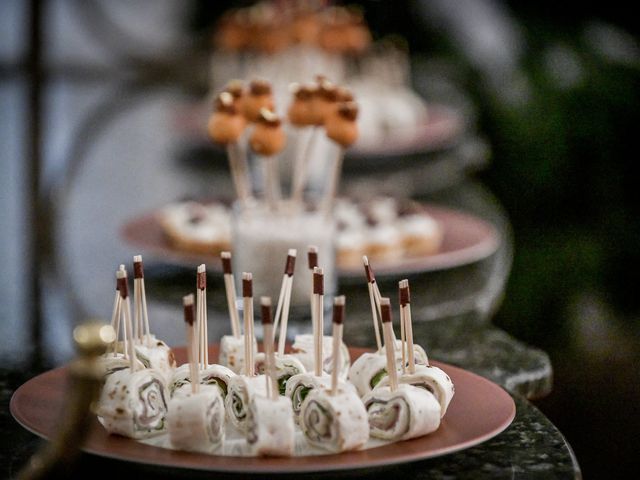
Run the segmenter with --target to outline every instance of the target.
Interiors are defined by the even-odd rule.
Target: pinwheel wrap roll
[[[232,378],[237,375],[230,369],[222,365],[212,364],[200,372],[201,384],[206,385],[214,385],[219,389],[223,399],[225,399],[228,391],[228,385]]]
[[[175,369],[168,387],[169,392],[171,397],[182,391],[184,387],[189,387],[189,389],[185,389],[184,391],[190,391],[190,369],[189,365],[190,364],[186,363],[181,365]]]
[[[167,400],[168,394],[164,381],[164,376],[152,369],[143,369],[133,373],[128,369],[115,372],[107,378],[101,394],[97,414],[100,421],[109,433],[117,434],[136,439],[146,438],[164,432],[166,427]]]
[[[304,334],[302,335],[296,335],[292,347],[292,355],[296,357],[304,366],[307,371],[314,371],[314,339],[312,334]],[[333,344],[333,338],[330,336],[323,336],[323,371],[330,374],[333,368],[333,360],[332,356]],[[341,355],[340,353],[341,363],[339,373],[339,380],[346,381],[351,363],[349,351],[346,345],[342,341],[341,348]]]
[[[440,424],[440,405],[434,396],[426,390],[406,384],[400,384],[395,392],[391,391],[389,387],[378,387],[363,397],[363,402],[367,411],[371,437],[395,441],[409,439],[422,436],[437,430]]]
[[[427,354],[423,347],[417,344],[414,344],[414,360],[417,365],[428,365],[429,363]],[[394,343],[394,347],[397,365],[399,370],[402,366],[402,343],[400,339],[396,339]],[[385,355],[385,350],[383,346],[381,349],[375,352],[383,356]],[[408,346],[409,345],[405,344],[405,360],[408,360]]]
[[[266,380],[264,375],[249,377],[242,375],[237,375],[229,380],[227,395],[225,399],[225,404],[227,416],[235,427],[245,432],[247,428],[248,413],[250,401],[256,396],[266,396]]]
[[[398,379],[399,383],[406,384],[425,389],[433,394],[440,404],[442,418],[444,416],[455,391],[454,385],[450,378],[444,371],[439,368],[434,366],[416,365],[415,374],[406,373],[399,376]],[[388,385],[388,378],[384,378],[379,385],[380,387]]]
[[[244,365],[244,336],[235,337],[231,335],[226,335],[221,338],[220,345],[219,364],[227,367],[235,373],[239,374],[243,373]],[[253,348],[254,352],[254,358],[257,353],[257,343],[255,339]]]
[[[387,364],[385,355],[376,353],[365,353],[356,359],[350,369],[348,379],[354,385],[361,397],[368,393],[379,384],[381,380],[387,376]]]
[[[286,385],[290,377],[307,371],[301,362],[293,355],[286,354],[284,355],[275,355],[275,371],[280,395],[285,395],[286,391]],[[262,351],[255,356],[255,371],[259,374],[265,374],[265,356]]]
[[[294,416],[294,420],[298,423],[298,417],[302,404],[309,392],[317,388],[325,390],[331,388],[331,376],[323,372],[322,376],[318,377],[309,372],[300,374],[290,377],[287,383],[285,395],[291,399]],[[340,382],[339,386],[345,390],[356,393],[355,387],[349,383],[344,382]]]
[[[290,399],[282,396],[272,399],[260,395],[256,395],[251,399],[248,411],[247,428],[247,441],[254,455],[269,456],[291,456],[294,451],[294,435],[295,431],[291,403]]]
[[[369,426],[367,412],[362,401],[354,391],[350,390],[338,389],[335,395],[331,395],[329,390],[315,389],[307,395],[302,405],[299,420],[299,424],[309,443],[335,453],[362,448],[369,438]]]
[[[229,369],[221,365],[213,364],[200,371],[200,383],[204,385],[214,385],[218,387],[224,400],[226,396],[230,379],[236,375]],[[172,397],[177,394],[179,394],[183,391],[185,386],[191,385],[189,364],[183,364],[174,371],[169,387],[169,391]],[[189,387],[186,391],[191,391]]]
[[[318,377],[311,373],[303,373],[290,377],[287,383],[285,394],[291,401],[295,421],[297,422],[303,402],[310,391],[316,388],[326,389],[331,387],[331,376],[323,372],[322,376]]]
[[[104,353],[100,358],[100,362],[104,369],[105,377],[109,376],[117,371],[128,369],[130,365],[129,359],[124,357],[124,354],[120,353]],[[146,367],[136,358],[136,366],[138,370],[144,369]]]
[[[167,425],[172,446],[177,449],[187,451],[209,453],[219,447],[223,440],[224,436],[225,408],[223,399],[217,386],[211,385],[201,385],[198,393],[193,394],[190,390],[186,393],[175,396],[169,401],[167,419]]]
[[[176,361],[172,349],[164,342],[156,338],[152,333],[149,337],[144,336],[141,342],[135,345],[136,357],[148,368],[152,368],[161,373],[165,377],[165,382],[169,382],[176,367]]]

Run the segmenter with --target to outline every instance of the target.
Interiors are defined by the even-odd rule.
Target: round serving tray
[[[405,257],[392,262],[373,262],[377,276],[390,276],[449,269],[477,262],[493,254],[499,246],[500,240],[497,230],[489,223],[475,216],[457,210],[430,204],[422,204],[423,211],[434,218],[442,227],[444,235],[440,250],[434,255],[415,257]],[[178,250],[168,241],[157,218],[158,212],[151,212],[134,217],[123,225],[120,232],[121,236],[127,243],[140,249],[145,253],[156,257],[166,262],[191,268],[205,261],[209,270],[221,273],[221,263],[217,254],[205,255]],[[359,265],[337,265],[338,276],[347,278],[363,276],[363,267]]]
[[[134,440],[114,435],[108,435],[96,419],[92,420],[90,433],[82,449],[86,452],[104,457],[150,465],[180,469],[191,469],[218,472],[286,473],[331,471],[366,468],[414,461],[444,455],[477,445],[497,435],[510,425],[515,415],[515,405],[510,395],[500,387],[484,378],[459,368],[437,362],[431,362],[446,372],[455,383],[456,393],[438,430],[430,435],[366,450],[327,455],[288,457],[240,457],[208,455],[177,451],[145,445]],[[55,438],[66,396],[68,367],[61,367],[36,376],[17,389],[10,402],[10,410],[15,419],[26,429],[46,439]],[[179,363],[185,360],[185,348],[178,348],[174,350]],[[350,347],[352,361],[367,350]],[[210,352],[212,358],[217,358],[217,346],[211,345]]]

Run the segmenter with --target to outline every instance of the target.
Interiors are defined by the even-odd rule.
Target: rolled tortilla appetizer
[[[152,368],[159,372],[165,377],[165,381],[169,382],[176,367],[176,361],[172,350],[164,341],[157,339],[152,333],[148,336],[143,336],[141,343],[135,344],[136,357],[148,368]]]
[[[123,353],[104,353],[100,358],[100,362],[104,368],[105,376],[106,377],[112,374],[117,371],[128,369],[130,365],[129,359],[125,357]],[[136,358],[136,369],[140,370],[145,368],[143,364]]]
[[[424,389],[405,384],[399,384],[397,390],[393,391],[388,387],[378,387],[363,397],[363,402],[367,411],[371,437],[394,441],[410,439],[425,435],[437,430],[440,424],[440,405],[433,394]]]
[[[434,366],[416,365],[414,373],[407,372],[399,376],[398,381],[402,384],[407,384],[424,389],[432,393],[440,404],[442,418],[444,416],[455,391],[454,385],[450,378],[444,371],[439,368]],[[380,387],[388,385],[388,378],[383,378],[379,384]]]
[[[326,390],[331,388],[331,376],[323,372],[323,375],[319,377],[311,373],[303,373],[290,377],[287,383],[285,395],[291,399],[294,416],[294,420],[298,423],[298,418],[303,402],[308,394],[316,388]],[[347,391],[357,393],[355,387],[351,384],[347,382],[340,382],[340,387]]]
[[[200,371],[200,383],[203,385],[213,385],[218,387],[224,400],[227,394],[229,381],[236,375],[229,369],[221,365],[213,364]],[[190,385],[190,377],[189,364],[183,364],[174,371],[169,387],[169,392],[172,397],[178,392],[182,391],[184,387]]]
[[[244,375],[237,375],[231,378],[228,384],[228,389],[225,404],[227,416],[235,427],[242,431],[246,431],[248,425],[247,422],[250,401],[256,396],[266,396],[266,381],[264,375],[260,375],[252,377],[248,377]]]
[[[238,374],[243,373],[244,365],[244,336],[242,335],[235,337],[231,335],[226,335],[221,337],[220,345],[219,364],[227,367],[235,373]],[[254,356],[257,354],[257,344],[254,338],[254,348],[253,346]]]
[[[147,438],[164,432],[166,428],[167,401],[168,395],[163,376],[158,372],[152,369],[143,369],[133,373],[128,369],[115,372],[107,378],[101,394],[97,411],[98,419],[109,433],[117,434],[136,439]]]
[[[190,367],[188,363],[185,363],[176,368],[172,376],[171,382],[169,384],[168,388],[170,396],[173,397],[177,392],[181,391],[186,386],[190,386],[191,381],[190,378]]]
[[[172,350],[166,343],[156,338],[154,334],[148,336],[144,336],[142,341],[135,340],[134,350],[137,360],[142,364],[144,368],[152,368],[163,375],[166,383],[170,382],[171,378],[176,367],[176,361]],[[124,342],[118,342],[116,350],[119,354],[124,351]]]
[[[414,360],[416,364],[423,365],[429,365],[428,357],[425,350],[418,344],[413,344],[414,356]],[[394,343],[394,347],[397,365],[400,369],[402,366],[402,342],[400,339],[396,339]],[[405,359],[408,358],[408,346],[409,345],[405,344]],[[384,356],[386,351],[382,348],[375,353],[377,353]]]
[[[190,388],[186,393],[175,396],[169,401],[167,419],[167,424],[170,442],[174,448],[186,451],[210,453],[220,446],[224,437],[224,427],[225,415],[224,402],[218,387],[213,385],[201,385],[198,393],[192,393]]]
[[[386,357],[383,352],[382,354],[376,353],[365,353],[356,359],[350,369],[348,377],[349,381],[354,385],[361,397],[372,391],[380,382],[384,378],[387,376],[387,364]]]
[[[292,347],[292,355],[296,357],[303,365],[307,371],[313,371],[314,367],[314,339],[312,334],[304,334],[302,335],[296,335]],[[330,374],[332,370],[332,360],[333,340],[331,336],[323,336],[322,354],[323,371]],[[342,341],[341,346],[341,366],[339,372],[339,379],[345,381],[348,375],[350,365],[351,365],[349,352],[347,347]]]
[[[228,391],[228,385],[232,378],[236,376],[234,372],[225,366],[216,364],[212,364],[200,371],[201,384],[206,385],[213,385],[218,388],[222,396],[223,400],[225,399]]]
[[[286,385],[289,379],[293,376],[302,373],[307,373],[305,368],[298,358],[288,354],[283,355],[275,355],[275,372],[277,379],[279,392],[281,396],[286,394]],[[265,356],[262,351],[255,356],[255,369],[258,374],[265,374]]]
[[[309,392],[316,388],[327,389],[331,387],[331,377],[327,374],[323,372],[322,376],[318,377],[311,373],[304,373],[293,376],[288,380],[285,395],[291,400],[294,417],[294,420],[298,421],[298,416],[301,410],[302,404]]]
[[[254,395],[250,402],[247,418],[247,441],[253,454],[263,456],[291,456],[294,451],[294,436],[295,432],[291,402],[289,398],[281,396],[272,399],[259,395]],[[265,384],[265,378],[260,376],[261,383]]]
[[[330,391],[322,389],[314,389],[308,393],[302,405],[299,420],[300,427],[309,443],[335,453],[362,448],[369,438],[369,426],[367,412],[362,401],[352,389],[339,389],[334,396]]]

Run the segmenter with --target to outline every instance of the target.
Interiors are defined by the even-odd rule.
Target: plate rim
[[[470,448],[485,442],[498,435],[511,425],[516,415],[516,407],[512,396],[502,387],[479,375],[459,367],[436,361],[431,361],[434,365],[466,375],[493,388],[504,401],[509,403],[509,413],[499,425],[480,436],[451,446],[429,451],[426,455],[422,452],[405,449],[405,453],[396,453],[391,456],[375,455],[375,451],[389,447],[389,444],[365,450],[312,456],[290,457],[241,457],[203,454],[171,450],[144,444],[124,437],[115,441],[134,442],[138,447],[164,451],[167,455],[160,454],[160,458],[154,458],[152,462],[129,455],[111,452],[107,449],[98,449],[84,445],[81,451],[101,457],[155,467],[167,467],[183,470],[191,470],[227,473],[261,473],[265,474],[345,471],[407,463],[445,456]],[[9,407],[12,416],[22,427],[41,438],[51,440],[46,434],[30,424],[22,415],[19,406],[21,395],[36,383],[51,375],[58,375],[64,379],[68,364],[44,372],[26,381],[12,395]],[[189,461],[190,456],[225,459],[214,464],[205,462]],[[357,356],[372,349],[350,347],[350,353]],[[424,437],[392,443],[410,445]],[[183,462],[176,463],[175,455],[182,457]],[[97,426],[97,420],[93,417],[93,429]],[[342,460],[335,462],[336,457]],[[178,352],[183,347],[177,347]]]

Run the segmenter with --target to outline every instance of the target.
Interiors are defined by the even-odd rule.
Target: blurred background
[[[462,164],[437,158],[424,166],[438,181],[413,197],[458,199],[469,210],[495,217],[509,247],[498,267],[505,283],[492,288],[485,311],[494,325],[549,355],[554,373],[552,393],[534,402],[570,441],[586,478],[621,478],[639,468],[636,442],[640,428],[640,297],[636,292],[640,267],[640,211],[633,158],[637,158],[635,137],[640,121],[640,47],[637,17],[627,2],[570,3],[484,0],[429,0],[408,2],[360,1],[374,39],[397,33],[408,41],[413,88],[424,97],[453,104],[468,120],[467,140],[456,153]],[[69,328],[85,315],[109,316],[111,275],[103,274],[133,253],[115,235],[123,219],[138,211],[149,210],[186,194],[199,195],[208,191],[210,178],[202,175],[209,151],[188,134],[189,111],[209,94],[208,71],[212,28],[225,10],[253,2],[58,0],[35,1],[3,0],[0,4],[0,270],[0,359],[28,373],[65,361],[71,356]],[[169,323],[178,294],[165,287],[153,311]],[[158,286],[175,281],[175,270],[155,269]],[[359,185],[347,177],[346,188]]]

